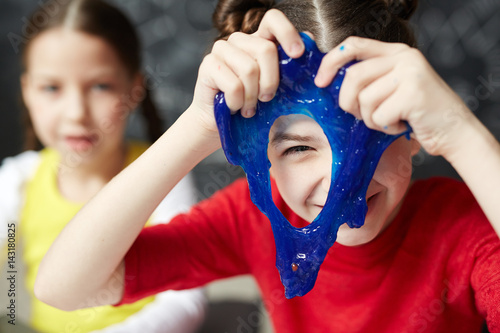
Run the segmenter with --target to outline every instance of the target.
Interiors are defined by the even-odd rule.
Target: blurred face
[[[270,141],[268,149],[269,159],[272,165],[270,171],[284,200],[293,211],[306,221],[312,222],[321,211],[327,198],[331,180],[332,157],[330,145],[321,127],[312,118],[302,115],[289,115],[277,119],[270,131]],[[400,203],[408,187],[411,176],[411,156],[418,151],[419,146],[413,140],[409,141],[403,136],[389,146],[382,156],[367,191],[368,210],[364,225],[358,229],[351,229],[344,223],[340,228],[337,235],[337,242],[344,245],[353,246],[367,243],[372,240],[383,230],[387,227],[397,212]]]
[[[54,148],[62,154],[63,158],[77,155],[82,163],[102,162],[124,151],[123,137],[128,114],[137,105],[133,93],[140,83],[140,78],[131,76],[114,51],[103,39],[77,31],[61,28],[55,28],[44,32],[35,38],[28,49],[27,60],[27,70],[22,79],[23,96],[38,137],[45,146]]]

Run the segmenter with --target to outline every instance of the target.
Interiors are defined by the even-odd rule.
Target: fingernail
[[[314,81],[317,86],[321,86],[323,85],[324,77],[323,75],[318,73],[318,75],[317,73]]]
[[[255,110],[254,108],[250,108],[248,109],[244,109],[242,113],[243,117],[248,118],[249,118],[254,114]]]
[[[343,45],[341,45],[339,49],[340,51],[344,51],[345,50],[345,46]]]
[[[267,102],[272,100],[274,96],[273,94],[266,94],[262,95],[259,99],[264,102]]]
[[[303,49],[303,44],[298,42],[291,44],[290,53],[293,55],[298,55]]]

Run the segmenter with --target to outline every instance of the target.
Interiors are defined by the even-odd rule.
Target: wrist
[[[207,156],[221,147],[221,143],[215,120],[213,116],[208,116],[203,112],[201,112],[192,105],[179,117],[179,120],[186,129],[194,143],[191,148],[198,152],[204,152]]]
[[[455,131],[456,135],[452,138],[454,142],[448,145],[448,149],[444,151],[443,156],[459,173],[464,164],[468,164],[474,161],[477,163],[481,161],[484,154],[498,146],[498,142],[496,140],[484,125],[470,112],[470,116],[461,120],[461,126]]]
[[[476,123],[477,119],[462,101],[456,95],[457,99],[445,106],[437,106],[433,116],[425,122],[430,129],[429,131],[419,131],[419,133],[423,132],[422,138],[418,138],[424,148],[432,155],[440,155],[450,162],[457,156],[460,156],[464,144],[470,144],[466,139],[468,135],[473,136],[472,132],[477,125]]]

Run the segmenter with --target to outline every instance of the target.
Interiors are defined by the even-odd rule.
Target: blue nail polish
[[[384,126],[384,129],[387,130],[388,128],[388,126]]]
[[[343,45],[341,46],[340,47],[340,51],[344,51],[345,50],[345,46]]]

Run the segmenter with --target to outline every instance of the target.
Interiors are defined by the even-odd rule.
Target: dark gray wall
[[[500,0],[428,0],[422,1],[413,22],[417,27],[420,48],[438,72],[460,95],[474,112],[499,139],[500,135]],[[155,80],[154,96],[168,120],[165,127],[172,123],[188,105],[191,99],[198,66],[213,36],[210,26],[211,15],[216,0],[114,0],[116,4],[126,12],[135,23],[143,41],[146,72]],[[38,4],[39,0],[0,0],[0,159],[18,153],[21,147],[21,130],[19,122],[19,62],[17,48],[8,38],[14,34],[22,35],[23,20]],[[420,153],[413,161],[416,166],[415,177],[420,178],[432,175],[455,175],[450,166],[440,158]],[[212,170],[222,167],[223,159],[219,157],[208,162]],[[140,121],[136,119],[130,130],[134,134],[141,136]],[[197,167],[197,173],[206,178],[207,171]]]
[[[185,1],[163,0],[114,0],[113,2],[126,13],[135,24],[143,44],[144,70],[153,89],[154,99],[160,107],[163,115],[167,117],[166,128],[188,106],[191,99],[198,66],[206,49],[214,36],[211,30],[211,13],[215,5],[214,0],[189,0]],[[0,0],[0,68],[1,72],[0,101],[0,158],[17,153],[20,149],[21,133],[19,122],[19,48],[23,43],[18,41],[23,37],[26,27],[25,20],[34,9],[44,3],[57,3],[57,0]]]
[[[484,124],[500,139],[500,0],[428,0],[422,1],[413,21],[417,27],[419,44],[419,48],[426,56],[429,61],[450,86],[458,93],[469,107]],[[417,178],[427,177],[431,175],[447,175],[456,176],[454,170],[442,158],[419,154],[413,161],[416,166],[415,174]]]

